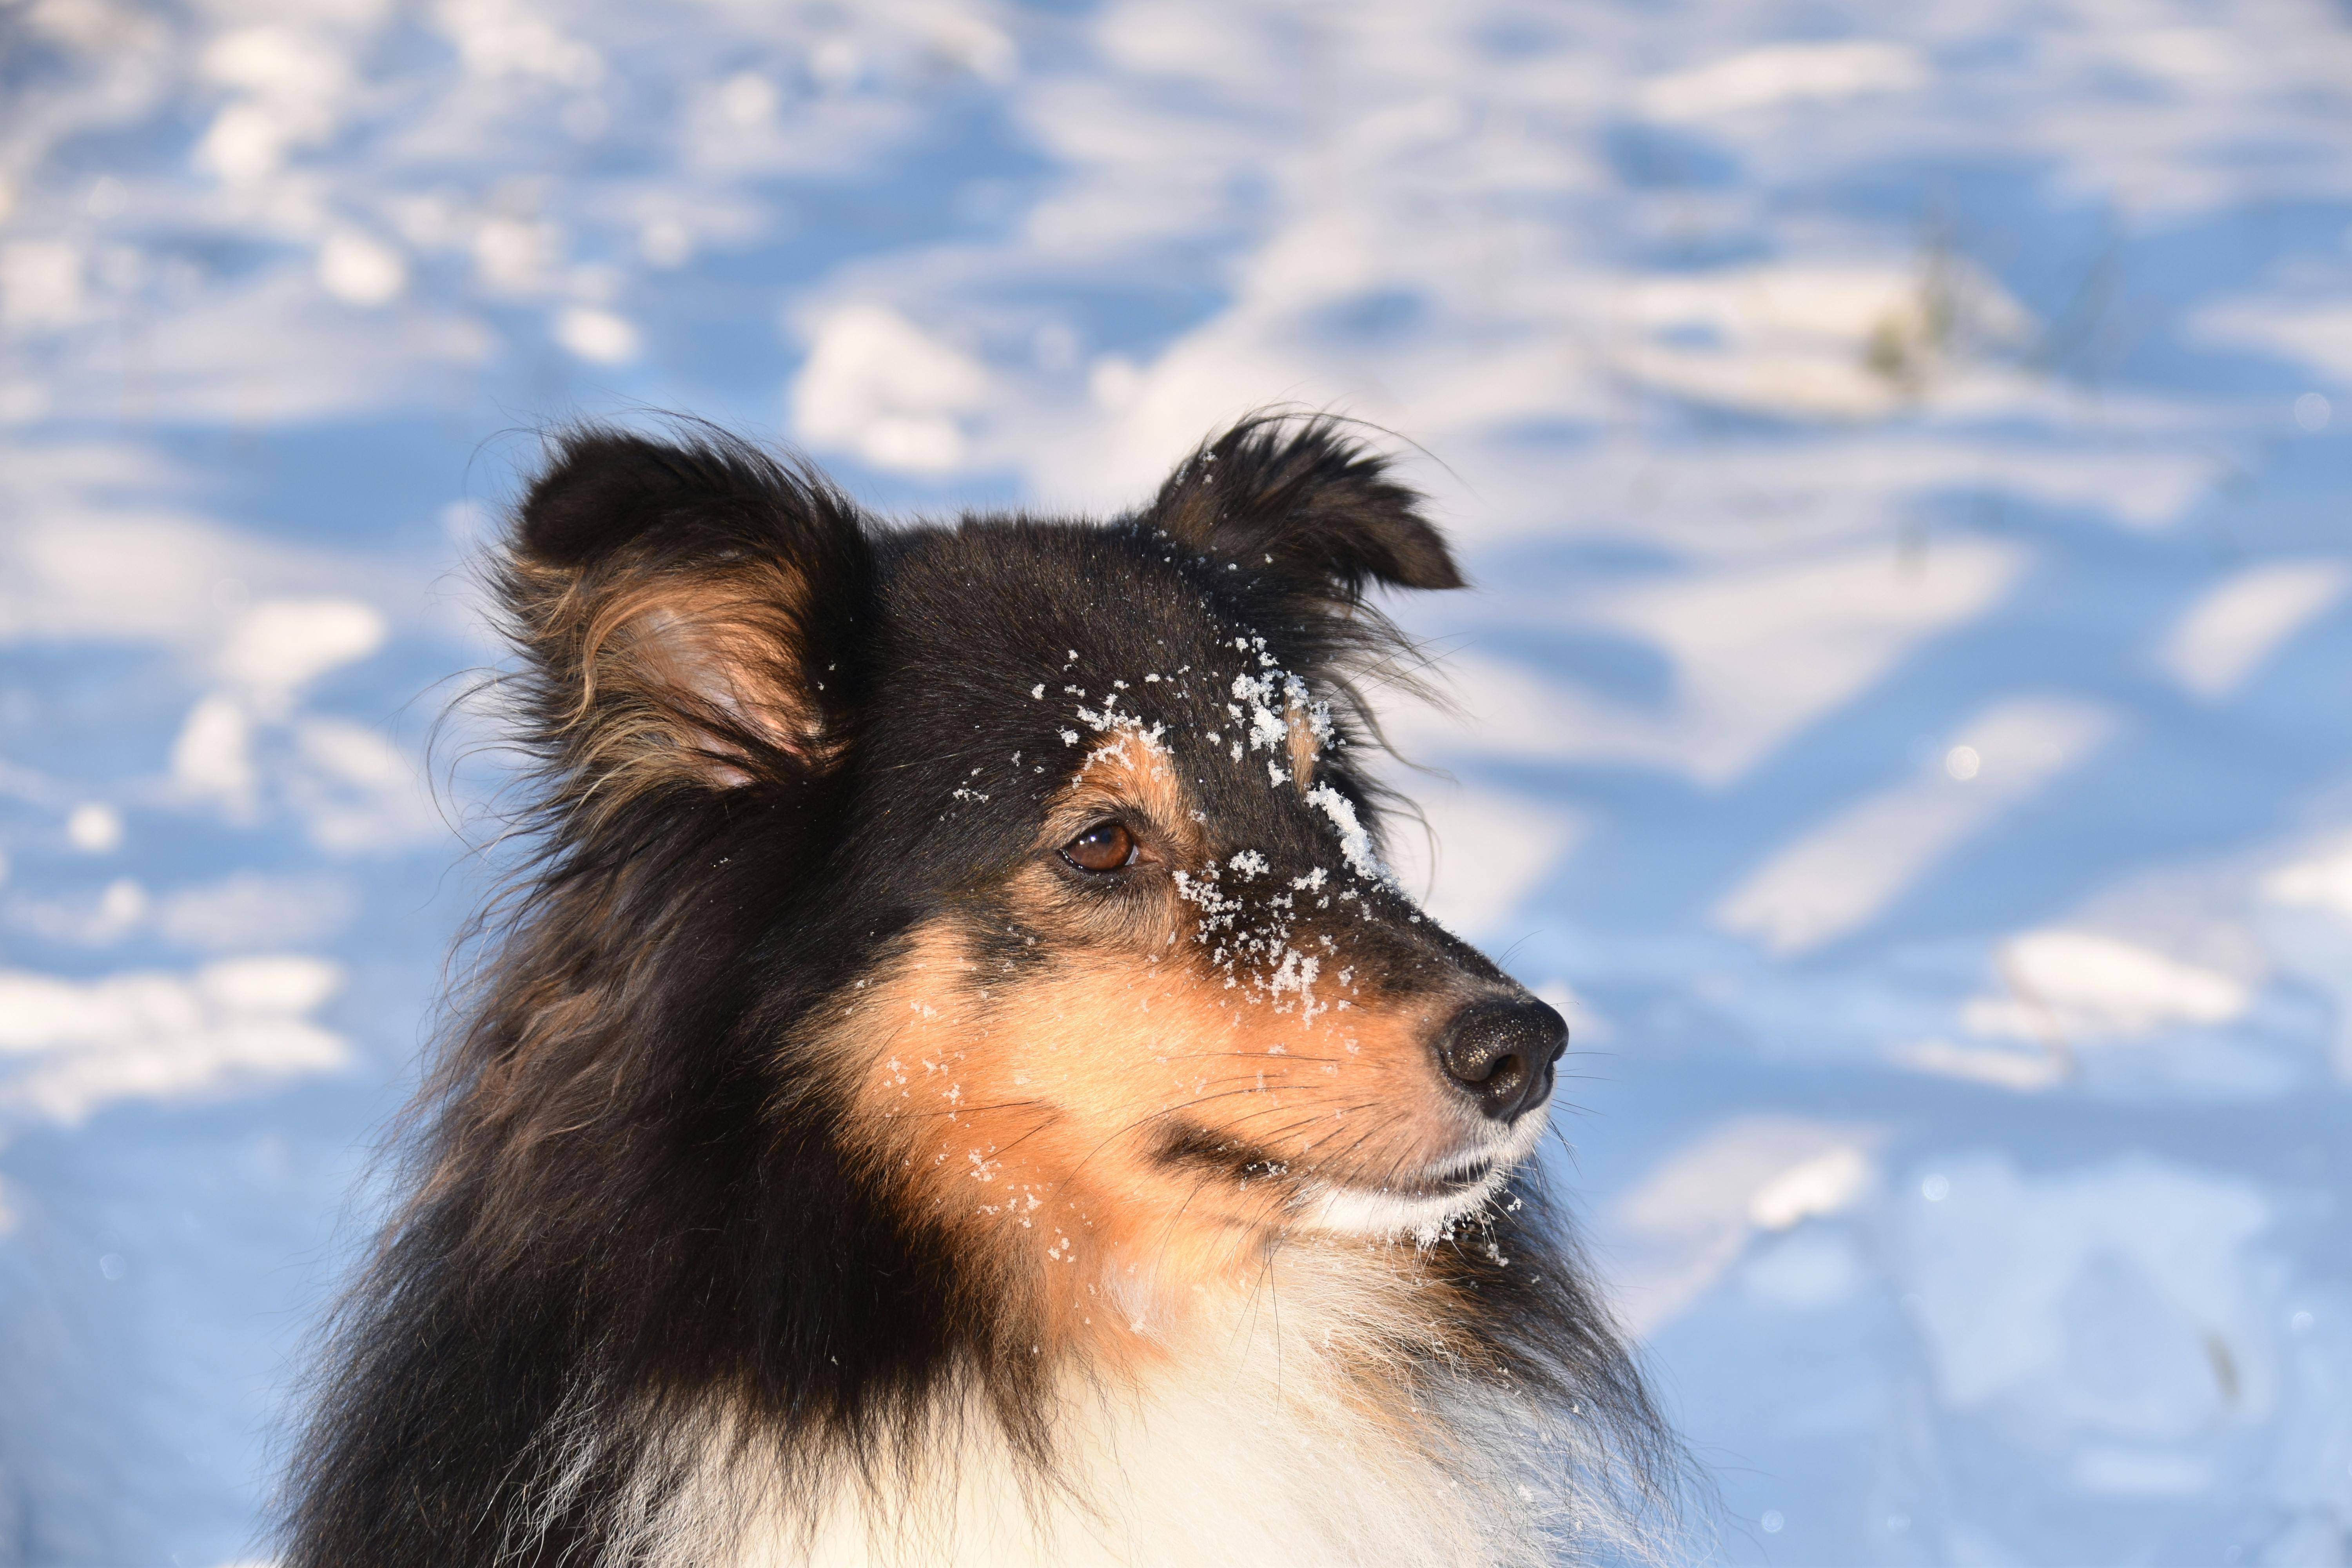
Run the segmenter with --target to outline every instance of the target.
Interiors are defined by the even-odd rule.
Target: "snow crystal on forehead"
[[[1130,742],[1139,743],[1147,757],[1166,757],[1170,752],[1161,739],[1164,726],[1155,725],[1147,728],[1132,719],[1125,725],[1113,728],[1108,731],[1109,738],[1091,749],[1081,763],[1078,770],[1081,774],[1099,764],[1118,763],[1134,765],[1136,760],[1128,750]]]
[[[1099,708],[1089,709],[1086,704],[1086,690],[1074,686],[1065,686],[1064,692],[1074,694],[1080,700],[1074,709],[1079,720],[1097,732],[1130,731],[1139,736],[1154,751],[1166,751],[1161,740],[1167,726],[1162,722],[1153,722],[1147,727],[1140,714],[1118,710],[1120,693],[1116,689],[1107,692]],[[1126,682],[1114,682],[1115,687],[1124,687]]]

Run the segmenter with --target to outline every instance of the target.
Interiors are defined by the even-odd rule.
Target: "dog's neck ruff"
[[[1165,1358],[1141,1373],[1111,1380],[1073,1368],[1055,1391],[1052,1474],[1040,1478],[982,1407],[940,1395],[914,1447],[862,1468],[839,1458],[820,1486],[761,1472],[758,1461],[718,1459],[646,1522],[654,1568],[1529,1568],[1625,1535],[1606,1502],[1579,1493],[1577,1435],[1503,1380],[1460,1367],[1441,1330],[1444,1312],[1415,1269],[1379,1261],[1379,1249],[1333,1239],[1284,1250],[1252,1288],[1195,1313],[1164,1338]]]

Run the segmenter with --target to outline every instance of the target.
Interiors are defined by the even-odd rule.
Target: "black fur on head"
[[[1420,495],[1388,478],[1388,461],[1349,437],[1335,418],[1266,415],[1244,421],[1190,456],[1164,482],[1148,515],[1178,540],[1251,566],[1269,567],[1306,592],[1353,608],[1370,585],[1426,589],[1457,589],[1466,584],[1444,539],[1422,514]]]
[[[517,736],[534,760],[529,863],[493,923],[474,984],[423,1093],[404,1202],[339,1317],[311,1426],[294,1467],[285,1568],[637,1563],[658,1556],[665,1510],[721,1453],[806,1502],[847,1470],[883,1481],[944,1405],[997,1425],[1038,1478],[1055,1473],[1049,1326],[1024,1289],[846,1131],[866,1115],[834,1060],[843,999],[902,963],[923,932],[962,931],[1015,980],[1115,926],[1058,927],[1011,889],[1077,757],[1066,689],[1168,702],[1169,722],[1223,723],[1227,679],[1291,671],[1334,702],[1312,808],[1265,752],[1208,747],[1195,782],[1202,832],[1338,866],[1327,814],[1374,813],[1352,680],[1403,647],[1362,595],[1370,585],[1448,588],[1463,579],[1416,498],[1329,420],[1252,419],[1186,458],[1147,508],[1107,524],[976,516],[948,526],[882,527],[808,470],[699,426],[665,440],[595,426],[558,435],[491,571],[516,650]],[[1462,1324],[1455,1370],[1529,1391],[1581,1433],[1596,1484],[1642,1508],[1671,1485],[1674,1450],[1530,1169],[1475,1239],[1439,1244],[1419,1261]],[[1373,963],[1507,988],[1494,967],[1369,879],[1349,937]],[[1161,678],[1181,668],[1217,676],[1193,697]]]

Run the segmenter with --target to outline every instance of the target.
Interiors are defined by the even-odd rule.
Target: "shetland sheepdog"
[[[1367,684],[1415,657],[1368,590],[1460,588],[1450,547],[1381,458],[1333,420],[1259,416],[1199,448],[1140,510],[1105,522],[1000,514],[885,526],[811,470],[711,431],[578,428],[558,437],[488,569],[519,658],[501,683],[529,762],[531,861],[519,873],[425,1091],[398,1211],[339,1320],[289,1492],[287,1568],[448,1568],[461,1564],[782,1568],[788,1564],[1483,1565],[1655,1557],[1681,1461],[1532,1162],[1568,1035],[1560,1016],[1419,910],[1383,869]]]

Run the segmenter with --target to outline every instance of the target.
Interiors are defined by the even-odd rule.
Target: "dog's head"
[[[1567,1033],[1559,1016],[1423,914],[1383,872],[1360,681],[1406,650],[1363,597],[1368,587],[1455,588],[1462,578],[1416,500],[1328,422],[1255,421],[1193,454],[1143,510],[1106,525],[974,516],[950,526],[879,530],[815,479],[707,437],[674,445],[599,431],[572,437],[522,507],[502,584],[534,674],[535,728],[555,785],[558,826],[608,858],[656,853],[676,873],[642,895],[674,911],[646,928],[693,933],[699,909],[731,932],[738,958],[702,987],[732,995],[766,1069],[776,1116],[827,1115],[863,1174],[1050,1277],[1081,1260],[1170,1283],[1254,1260],[1270,1237],[1299,1230],[1423,1239],[1484,1205],[1535,1145]]]

